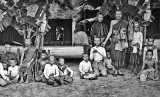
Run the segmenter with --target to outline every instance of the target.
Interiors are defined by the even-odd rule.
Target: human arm
[[[82,61],[79,65],[79,70],[82,74],[86,74],[85,73],[82,68],[83,68],[83,64]]]
[[[146,61],[144,59],[143,63],[140,73],[144,70],[146,63]]]
[[[143,61],[144,61],[146,57],[146,53],[147,49],[148,48],[144,47],[143,54]]]
[[[93,60],[93,53],[94,49],[92,48],[91,47],[90,54],[90,59]]]
[[[155,57],[155,59],[158,63],[158,53],[157,55],[158,52],[156,48],[153,52]]]
[[[20,68],[23,62],[25,51],[24,49],[22,52],[21,60],[20,58],[20,64],[19,66]]]
[[[109,32],[105,40],[102,44],[102,46],[106,46],[105,45],[110,37],[111,37],[113,28],[113,21],[111,21],[110,28]]]
[[[95,34],[96,28],[95,23],[94,23],[91,28],[90,34],[93,38],[97,36]]]
[[[143,40],[143,35],[144,34],[140,33],[140,48],[139,55],[143,54],[142,53]]]
[[[94,71],[92,70],[91,61],[90,63],[90,72]]]
[[[49,76],[47,74],[48,69],[48,65],[47,63],[44,69],[44,75],[46,79],[49,79]]]
[[[68,67],[67,68],[67,69],[70,73],[70,77],[73,77],[73,70]]]
[[[55,69],[55,73],[54,77],[58,77],[59,75],[59,70],[56,64]]]
[[[3,66],[1,62],[0,65],[0,73],[3,79],[6,80],[10,80],[5,76]]]

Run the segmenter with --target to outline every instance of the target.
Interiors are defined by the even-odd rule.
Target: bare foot
[[[26,79],[25,84],[28,84],[29,83],[28,79]]]
[[[19,84],[20,83],[23,83],[24,81],[25,80],[20,80]]]

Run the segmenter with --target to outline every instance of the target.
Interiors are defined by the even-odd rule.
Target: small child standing
[[[157,63],[156,59],[152,58],[153,56],[153,51],[151,50],[147,50],[146,55],[146,59],[144,60],[142,68],[140,74],[140,80],[143,81],[141,80],[146,81],[146,77],[147,78],[154,80],[158,80],[159,78],[158,74]]]
[[[49,60],[49,64],[46,64],[44,69],[44,73],[43,80],[45,82],[49,85],[51,85],[55,87],[60,85],[61,83],[60,82],[59,71],[58,67],[55,63],[55,59],[54,56],[50,56]]]
[[[144,48],[143,57],[143,62],[145,60],[146,56],[147,49],[148,50],[150,49],[153,50],[153,57],[151,58],[154,58],[158,63],[158,59],[157,48],[154,44],[153,46],[154,42],[154,38],[153,37],[149,37],[148,39],[148,43],[147,44]]]
[[[9,78],[12,84],[13,83],[17,83],[20,76],[19,75],[19,67],[15,64],[17,64],[17,59],[13,58],[9,60],[10,67],[8,68],[8,72]]]
[[[114,68],[113,63],[111,57],[111,53],[112,52],[108,51],[106,53],[107,56],[104,60],[104,65],[107,69],[107,72],[112,75],[115,76],[117,76],[117,71],[115,67]]]
[[[92,69],[90,61],[89,60],[88,61],[89,57],[87,53],[85,53],[81,56],[83,56],[83,60],[84,61],[80,62],[79,66],[80,76],[81,79],[92,79],[90,80],[94,79],[97,79],[96,75],[94,74]]]
[[[106,58],[106,53],[105,48],[101,47],[100,44],[100,38],[94,38],[94,42],[96,46],[91,48],[90,55],[90,59],[94,61],[93,63],[93,67],[94,71],[97,76],[98,77],[101,73],[103,77],[106,77],[107,75],[106,69],[103,63],[103,60],[105,56]]]
[[[71,84],[73,81],[73,70],[68,67],[65,63],[65,59],[63,58],[59,58],[59,65],[58,65],[60,77],[61,79],[61,83],[64,84]]]

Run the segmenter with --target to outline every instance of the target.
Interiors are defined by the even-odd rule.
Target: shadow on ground
[[[64,86],[55,87],[49,86],[43,83],[38,83],[34,82],[27,84],[17,84],[11,85],[4,87],[0,87],[0,97],[160,97],[160,83],[158,80],[157,82],[151,81],[148,80],[147,82],[143,83],[139,82],[138,80],[131,76],[127,70],[123,70],[123,72],[125,75],[125,77],[114,77],[110,75],[107,75],[109,76],[104,78],[102,77],[98,78],[98,80],[89,81],[87,80],[80,80],[78,73],[78,63],[82,60],[78,59],[73,59],[75,60],[67,60],[68,65],[74,70],[74,80],[73,84]],[[73,62],[71,64],[71,61],[75,61]]]

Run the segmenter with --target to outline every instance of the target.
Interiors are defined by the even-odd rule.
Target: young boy
[[[71,84],[73,81],[73,70],[70,69],[65,63],[65,59],[63,58],[59,58],[59,65],[58,65],[60,77],[61,79],[61,83],[64,84]]]
[[[140,73],[141,74],[140,78],[140,80],[142,76],[145,77],[145,81],[147,77],[148,78],[154,80],[158,80],[159,78],[158,74],[157,63],[156,59],[153,58],[153,51],[151,50],[147,50],[146,53],[146,59],[144,60],[142,68]]]
[[[99,13],[97,16],[97,22],[96,22],[92,25],[90,34],[91,34],[93,40],[95,37],[99,37],[100,39],[101,44],[102,43],[107,35],[108,31],[107,27],[103,22],[104,17],[102,13]]]
[[[113,63],[111,57],[111,53],[112,52],[108,51],[106,53],[107,56],[104,60],[104,65],[107,69],[107,72],[112,75],[115,76],[116,76],[117,72],[116,68],[113,66]]]
[[[147,46],[144,47],[143,58],[143,62],[145,60],[146,56],[146,51],[150,49],[153,50],[153,57],[151,58],[154,58],[158,63],[158,59],[157,48],[154,44],[153,46],[154,42],[154,38],[153,37],[149,37],[148,40]]]
[[[132,72],[133,76],[137,75],[138,73],[138,69],[140,62],[139,56],[143,55],[142,54],[142,50],[143,40],[143,36],[142,32],[139,31],[140,29],[139,23],[135,22],[134,25],[134,29],[133,38],[131,43],[131,47],[133,48],[130,59],[130,65]]]
[[[55,59],[54,56],[50,56],[49,61],[50,63],[45,65],[44,71],[44,75],[43,78],[44,76],[43,80],[43,82],[45,78],[45,82],[49,85],[55,86],[55,87],[60,85],[61,83],[60,82],[59,71],[58,67],[55,63]]]
[[[105,56],[106,58],[106,53],[105,48],[101,47],[100,44],[100,38],[96,38],[98,37],[94,38],[94,42],[96,46],[91,48],[90,55],[90,59],[94,61],[93,64],[93,69],[96,75],[99,76],[101,74],[103,75],[101,76],[105,76],[103,77],[107,76],[106,68],[105,67],[103,63],[103,60]]]
[[[8,84],[10,81],[9,82],[8,71],[8,65],[7,67],[8,62],[2,62],[4,63],[0,63],[0,86],[3,86],[1,87],[8,85]]]
[[[17,83],[19,78],[19,67],[15,64],[17,64],[17,59],[13,58],[11,60],[10,58],[9,64],[10,62],[10,67],[8,68],[8,72],[9,78],[12,84],[13,83]]]
[[[92,69],[91,64],[89,60],[89,57],[87,53],[85,53],[81,56],[83,57],[83,61],[82,62],[81,61],[79,65],[80,77],[82,79],[97,79],[96,75],[94,74]]]

